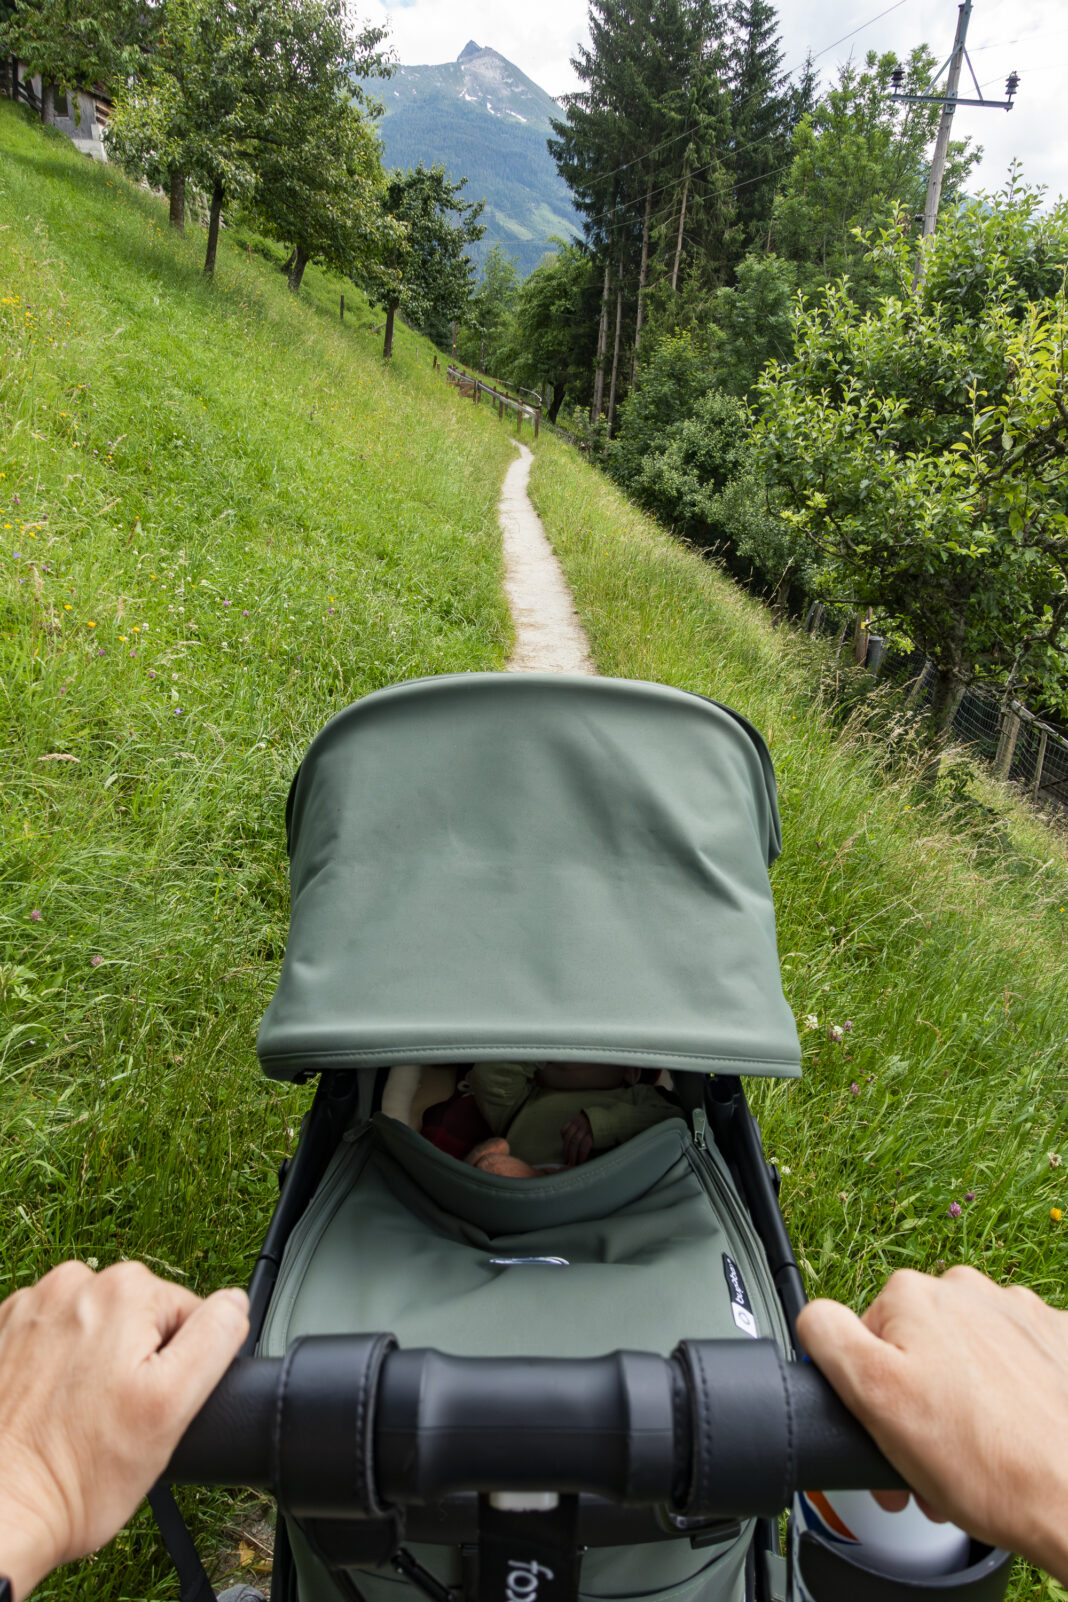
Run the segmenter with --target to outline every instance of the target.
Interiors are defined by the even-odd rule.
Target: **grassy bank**
[[[1068,1228],[1050,1209],[1068,1210],[1066,931],[1068,927],[1068,856],[1063,839],[1036,822],[1007,825],[963,797],[930,793],[907,761],[888,762],[884,720],[842,723],[818,691],[827,651],[788,630],[773,631],[767,614],[710,565],[659,530],[571,451],[548,439],[539,448],[530,491],[562,561],[602,672],[671,683],[725,701],[752,719],[768,738],[779,781],[785,849],[773,875],[786,993],[802,1027],[805,1077],[795,1084],[753,1083],[752,1094],[768,1152],[784,1169],[782,1201],[810,1291],[864,1305],[892,1269],[969,1262],[1002,1280],[1026,1283],[1063,1306]],[[1059,1596],[1037,1575],[1020,1572],[1015,1596]]]
[[[512,449],[504,432],[447,393],[427,345],[401,329],[392,368],[382,365],[372,315],[348,285],[349,317],[338,322],[338,286],[309,271],[298,301],[267,262],[229,243],[212,286],[202,279],[203,235],[173,236],[162,202],[81,157],[0,101],[0,704],[3,796],[0,956],[0,1294],[68,1254],[100,1262],[136,1255],[202,1289],[244,1278],[275,1193],[274,1175],[307,1094],[265,1084],[253,1055],[254,1032],[276,976],[286,925],[283,807],[291,775],[314,731],[339,707],[381,684],[420,674],[500,666],[510,632],[500,592],[495,497]],[[51,1595],[129,1598],[177,1594],[154,1540],[138,1526],[96,1564],[52,1582]]]

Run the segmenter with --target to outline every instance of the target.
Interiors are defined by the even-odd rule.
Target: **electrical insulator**
[[[893,89],[899,93],[903,86],[904,76],[904,70],[902,66],[898,66],[893,69],[891,78]]]
[[[1006,84],[1007,96],[1011,99],[1016,92],[1019,82],[1019,75],[1014,71],[1007,77]]]

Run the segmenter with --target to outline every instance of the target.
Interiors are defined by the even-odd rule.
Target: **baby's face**
[[[553,1090],[612,1090],[635,1084],[640,1076],[640,1072],[637,1068],[595,1063],[578,1062],[544,1064],[535,1075],[536,1082],[542,1087]]]

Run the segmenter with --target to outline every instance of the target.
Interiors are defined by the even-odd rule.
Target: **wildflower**
[[[137,651],[133,648],[129,653],[130,658],[135,658],[137,655]]]
[[[72,605],[69,603],[64,603],[64,610],[72,610]]]
[[[104,959],[99,955],[94,955],[90,960],[90,965],[95,968],[101,965]]]
[[[127,642],[127,636],[119,636],[118,638],[120,642],[125,643]]]
[[[805,1016],[804,1023],[805,1030],[814,1030],[818,1028],[819,1022],[817,1015],[810,1013]]]
[[[1055,1223],[1061,1222],[1062,1218],[1062,1210],[1056,1207],[1050,1208],[1050,1218]]]
[[[955,1201],[949,1205],[948,1212],[949,1216],[953,1218],[961,1217],[962,1209],[959,1203]]]
[[[94,1257],[88,1257],[86,1260],[86,1265],[92,1270],[97,1270],[99,1266],[98,1259]]]
[[[976,1193],[970,1190],[965,1193],[964,1200],[970,1203],[975,1201],[976,1197]]]
[[[248,609],[243,609],[242,614],[244,616],[248,616],[249,614]]]
[[[96,654],[98,657],[102,657],[106,655],[105,649],[101,647],[97,649]]]
[[[333,606],[329,606],[331,607],[328,607],[328,611],[331,615],[335,612],[335,608]]]
[[[854,1095],[860,1095],[860,1089],[859,1085],[855,1081],[851,1085],[851,1093]]]
[[[1057,1168],[1061,1166],[1062,1159],[1059,1153],[1051,1151],[1048,1155],[1048,1159],[1050,1168]]]
[[[849,1198],[847,1191],[842,1191],[838,1193],[838,1199],[843,1203],[847,1202]]]
[[[92,620],[87,620],[86,626],[89,628],[96,628],[96,623]]]
[[[33,908],[30,913],[30,917],[31,921],[42,921],[42,914],[39,908]]]
[[[182,715],[182,709],[176,705],[173,709],[174,715]]]
[[[155,679],[157,675],[154,670],[150,669],[149,668],[147,676],[151,679]]]
[[[832,1042],[839,1043],[843,1040],[843,1031],[840,1025],[832,1024],[828,1029],[828,1035]]]
[[[842,1027],[844,1033],[851,1033],[854,1027],[851,1019],[846,1019]]]

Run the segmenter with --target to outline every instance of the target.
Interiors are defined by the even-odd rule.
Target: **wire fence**
[[[1015,699],[1007,699],[979,685],[967,689],[953,718],[952,729],[958,740],[973,755],[988,762],[997,776],[1017,785],[1027,793],[1034,804],[1068,813],[1068,738]],[[921,665],[915,657],[888,655],[884,660],[880,649],[873,663],[871,647],[878,639],[875,635],[869,643],[868,665],[902,683],[920,671],[920,678],[913,697],[920,706],[930,701],[934,669],[929,659]]]

